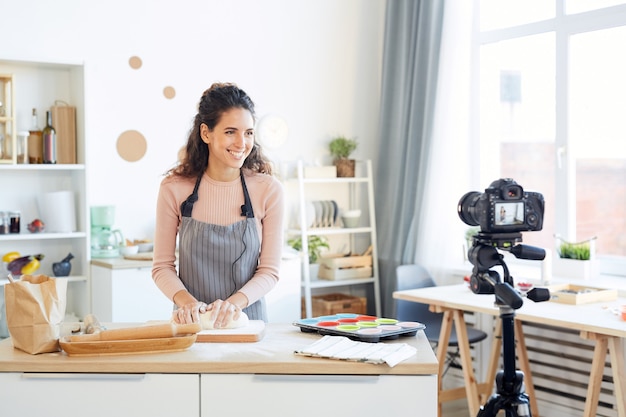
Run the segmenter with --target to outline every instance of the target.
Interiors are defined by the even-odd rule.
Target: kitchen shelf
[[[85,171],[85,164],[13,164],[9,165],[5,164],[0,166],[0,171]]]
[[[77,239],[84,238],[88,235],[84,232],[75,232],[53,233],[41,232],[43,233],[25,233],[24,232],[17,234],[0,234],[0,242],[7,241],[12,241],[47,240],[70,239]],[[25,228],[25,225],[21,226]]]
[[[90,243],[89,214],[87,204],[85,149],[85,110],[84,67],[82,63],[59,63],[12,60],[4,58],[0,62],[0,74],[12,74],[11,89],[15,91],[9,119],[14,132],[26,131],[32,128],[32,108],[37,109],[39,130],[45,125],[44,116],[59,100],[76,108],[76,164],[19,164],[17,160],[14,141],[11,160],[5,160],[0,166],[0,211],[21,211],[21,234],[0,234],[0,255],[14,250],[24,255],[41,253],[45,255],[40,267],[35,273],[53,276],[52,264],[61,260],[69,253],[73,254],[71,275],[67,277],[68,281],[66,313],[82,317],[91,312],[89,269]],[[52,232],[30,233],[27,228],[29,222],[39,218],[46,223],[45,214],[39,206],[39,199],[44,193],[73,192],[76,224],[72,232]]]
[[[357,278],[353,279],[331,280],[326,280],[314,278],[310,279],[310,285],[309,283],[311,289],[318,288],[334,287],[355,285],[359,285],[370,284],[375,283],[376,278],[371,277],[369,278]],[[302,287],[305,288],[305,282],[302,282]]]
[[[84,282],[88,280],[88,276],[83,276],[75,275],[77,276],[59,277],[52,277],[55,278],[64,278],[68,279],[68,282]],[[11,282],[7,279],[2,278],[4,279],[0,279],[0,286],[2,286],[10,283]]]
[[[302,241],[302,249],[300,255],[302,262],[302,280],[301,284],[304,300],[306,317],[312,317],[312,289],[319,289],[336,287],[373,286],[374,309],[377,316],[381,314],[377,253],[372,171],[371,160],[357,162],[360,168],[356,177],[326,178],[304,178],[304,165],[302,161],[298,161],[296,178],[288,179],[289,182],[296,182],[298,190],[298,226],[289,228],[286,233],[291,236],[299,236]],[[355,278],[328,280],[311,277],[308,255],[308,236],[339,236],[347,235],[351,252],[359,252],[356,248],[355,239],[357,235],[364,239],[372,249],[372,276],[365,278]],[[305,213],[308,201],[312,200],[314,196],[324,195],[323,199],[328,200],[332,189],[347,190],[343,195],[348,201],[344,203],[351,209],[360,208],[361,200],[355,197],[359,191],[366,190],[361,195],[365,196],[367,206],[365,226],[353,228],[337,227],[308,227]],[[322,187],[315,192],[315,186]]]
[[[338,235],[347,234],[368,233],[372,233],[373,229],[370,227],[358,227],[356,228],[311,228],[304,231],[307,236],[322,235]],[[302,233],[301,229],[290,229],[286,232],[293,235]]]

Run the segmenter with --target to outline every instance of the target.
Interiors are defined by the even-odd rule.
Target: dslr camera
[[[466,193],[460,200],[457,208],[458,214],[462,221],[471,226],[480,226],[480,231],[487,234],[512,233],[527,231],[540,231],[543,225],[544,203],[543,195],[539,193],[526,191],[511,178],[504,178],[495,181],[482,193],[474,191]]]

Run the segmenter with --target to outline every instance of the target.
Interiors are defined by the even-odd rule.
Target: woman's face
[[[211,132],[206,125],[202,123],[200,132],[203,140],[209,147],[209,169],[211,173],[221,172],[226,177],[235,176],[239,176],[239,170],[250,153],[254,144],[254,120],[251,113],[248,110],[240,108],[233,108],[223,113],[218,123]]]

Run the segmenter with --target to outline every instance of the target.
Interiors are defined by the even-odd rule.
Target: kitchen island
[[[385,343],[406,343],[417,348],[417,354],[395,366],[381,365],[297,356],[293,352],[318,340],[322,336],[302,332],[295,326],[288,324],[268,324],[263,339],[254,343],[195,343],[189,349],[179,352],[102,356],[69,356],[62,352],[37,355],[31,355],[13,348],[10,338],[0,343],[0,409],[8,415],[58,415],[68,417],[84,415],[87,409],[92,416],[131,415],[169,416],[173,414],[189,416],[207,416],[222,412],[239,415],[266,410],[278,415],[316,416],[332,411],[332,415],[378,416],[384,413],[399,413],[403,415],[418,411],[423,416],[437,416],[437,360],[423,332],[419,331],[415,337],[404,337]]]

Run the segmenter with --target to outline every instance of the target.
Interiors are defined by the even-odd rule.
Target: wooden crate
[[[360,256],[349,256],[337,255],[335,256],[324,256],[319,259],[320,267],[318,275],[320,279],[333,280],[337,280],[372,277],[372,255]]]
[[[583,285],[567,284],[563,284],[559,285],[553,285],[548,287],[551,295],[551,301],[567,304],[584,304],[605,301],[612,301],[617,299],[617,290],[592,287]]]
[[[338,293],[332,293],[328,294],[313,296],[311,297],[312,311],[312,316],[316,317],[329,315],[333,315],[339,313],[346,313],[367,314],[367,299],[364,297],[359,297]],[[306,317],[304,297],[302,300],[302,317]]]

